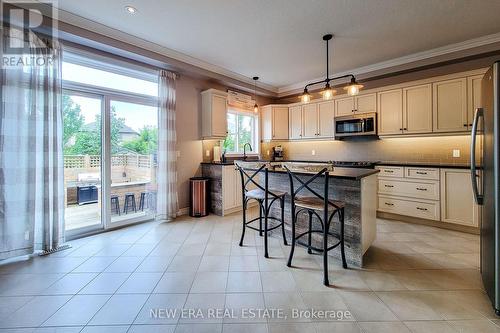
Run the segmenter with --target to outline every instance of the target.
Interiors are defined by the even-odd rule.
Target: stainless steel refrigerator
[[[500,315],[500,255],[499,251],[500,241],[500,168],[499,160],[500,144],[500,61],[492,65],[483,78],[481,92],[481,108],[476,109],[472,128],[471,151],[471,180],[476,203],[480,205],[481,217],[481,273],[485,289],[491,301],[497,315]]]

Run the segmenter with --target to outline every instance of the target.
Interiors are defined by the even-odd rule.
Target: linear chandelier
[[[327,34],[323,36],[323,40],[326,41],[326,79],[319,81],[310,83],[306,85],[303,92],[299,97],[303,103],[308,103],[311,99],[311,95],[308,90],[308,86],[309,87],[320,84],[321,83],[325,83],[325,87],[321,92],[323,100],[328,100],[333,98],[333,96],[336,92],[336,90],[332,89],[330,85],[331,81],[337,80],[345,78],[351,78],[350,83],[344,88],[349,96],[353,96],[358,94],[360,89],[364,86],[358,83],[357,82],[355,76],[352,74],[348,74],[332,78],[329,78],[329,41],[333,38],[333,34]]]

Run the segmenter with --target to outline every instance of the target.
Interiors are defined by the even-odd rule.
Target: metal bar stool
[[[111,207],[115,212],[117,214],[120,216],[121,215],[120,210],[119,199],[118,195],[111,195]]]
[[[285,192],[275,191],[270,191],[268,184],[268,168],[267,164],[263,163],[244,162],[238,161],[235,164],[240,173],[242,186],[243,224],[243,228],[241,238],[239,245],[243,246],[246,227],[258,231],[260,236],[264,235],[264,256],[269,259],[268,248],[268,232],[281,227],[284,245],[288,245],[285,234],[284,225],[284,220]],[[248,206],[248,202],[253,199],[259,203],[259,217],[253,219],[249,221],[246,220],[246,211]],[[281,219],[269,215],[270,210],[274,202],[280,201],[281,215]],[[259,175],[264,173],[264,186],[262,186],[254,179]],[[269,228],[268,223],[269,219],[281,222],[279,224]],[[249,225],[255,221],[259,221],[259,228]],[[250,184],[257,188],[250,189]],[[264,229],[262,223],[262,222],[264,222]]]
[[[136,207],[135,194],[131,192],[129,192],[125,194],[124,210],[123,212],[127,214],[130,207],[134,212],[138,212],[137,211]]]
[[[141,192],[140,194],[139,209],[140,211],[144,211],[144,208],[149,208],[149,204],[148,206],[149,200],[149,192]]]
[[[343,202],[328,199],[329,185],[329,175],[328,168],[325,167],[305,181],[301,179],[285,165],[284,166],[288,173],[290,181],[291,204],[292,224],[292,241],[290,253],[287,266],[291,267],[296,242],[302,237],[306,235],[308,236],[307,244],[302,244],[307,247],[309,253],[315,251],[323,254],[324,285],[329,286],[328,269],[328,251],[340,246],[343,269],[348,268],[345,257],[344,238],[344,211],[345,203]],[[296,230],[297,216],[303,212],[307,212],[308,216],[308,230],[297,235]],[[323,196],[310,187],[311,183],[321,177],[324,178],[324,187]],[[329,231],[332,219],[337,214],[340,225],[340,232],[338,237]],[[323,236],[323,245],[320,249],[311,245],[312,241],[311,237],[313,233],[321,233]],[[313,229],[312,222],[314,215],[321,223],[321,229]],[[328,235],[339,239],[339,241],[332,246],[328,246]],[[299,197],[298,194],[306,189],[314,196],[305,196]],[[295,180],[300,184],[295,191],[294,184]]]

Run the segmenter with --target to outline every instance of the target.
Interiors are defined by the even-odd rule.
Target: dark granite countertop
[[[359,180],[365,177],[370,176],[374,174],[379,173],[379,170],[372,169],[354,168],[335,167],[329,171],[329,177],[342,179]],[[278,166],[276,166],[269,169],[269,172],[274,173],[287,173],[286,169],[282,168]],[[296,174],[312,175],[316,173],[315,171],[293,170]]]
[[[449,168],[466,169],[470,169],[470,164],[466,163],[458,163],[440,162],[422,161],[416,162],[394,161],[383,161],[375,163],[376,165],[385,166],[411,166],[415,167],[434,168]]]
[[[209,165],[220,166],[233,165],[234,163],[234,161],[222,162],[216,162],[213,161],[209,162],[201,162],[202,165]]]

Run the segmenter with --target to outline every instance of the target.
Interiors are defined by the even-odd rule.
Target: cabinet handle
[[[470,127],[474,126],[472,125],[474,124],[469,124]]]
[[[467,124],[463,124],[464,128],[465,127],[469,126]]]
[[[392,170],[384,170],[385,173],[394,173],[394,171]]]
[[[406,131],[407,129],[408,128],[404,128],[402,129]]]
[[[427,189],[425,188],[418,188],[417,186],[416,190],[423,191],[427,191]]]
[[[392,188],[395,186],[391,185],[383,185],[388,188]]]
[[[416,174],[422,175],[426,175],[429,173],[426,172],[416,171]]]
[[[394,206],[394,204],[385,202],[385,205],[390,206]]]
[[[403,131],[403,128],[398,129],[401,131]]]
[[[417,207],[417,210],[426,211],[428,211],[428,209],[420,207]]]

